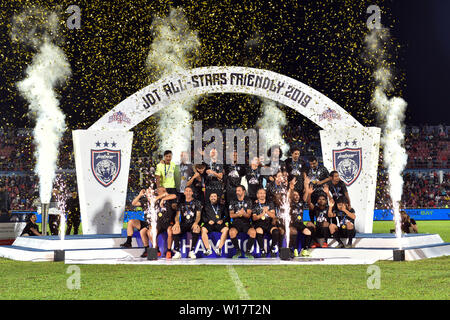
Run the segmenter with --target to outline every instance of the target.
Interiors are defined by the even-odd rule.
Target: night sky
[[[390,6],[392,15],[398,17],[398,22],[391,31],[398,39],[398,43],[402,46],[401,53],[401,67],[405,70],[406,78],[406,86],[404,92],[404,98],[408,103],[408,110],[406,122],[412,124],[448,124],[448,94],[450,86],[450,20],[447,16],[450,11],[450,1],[444,0],[430,0],[424,1],[418,0],[404,1],[393,1]]]
[[[369,15],[365,12],[369,5],[378,4],[382,10],[381,23],[389,28],[392,36],[390,65],[395,72],[394,88],[390,95],[402,96],[408,103],[406,124],[433,124],[446,123],[447,94],[450,81],[450,21],[446,16],[450,9],[450,1],[443,0],[351,1],[243,1],[238,4],[230,1],[116,1],[112,4],[107,1],[69,1],[9,1],[0,8],[2,23],[0,27],[0,89],[1,127],[33,127],[33,122],[27,114],[28,103],[18,93],[15,83],[23,79],[25,70],[36,51],[29,47],[10,41],[11,21],[14,14],[19,14],[24,8],[35,5],[61,13],[61,46],[68,57],[72,70],[72,77],[57,90],[69,129],[87,128],[119,102],[149,84],[155,77],[145,69],[145,61],[152,39],[150,28],[154,15],[165,16],[172,7],[183,7],[191,28],[197,31],[202,44],[200,57],[192,62],[192,67],[215,65],[235,65],[269,69],[294,78],[320,91],[339,104],[365,126],[376,125],[376,116],[370,101],[374,86],[371,76],[374,67],[363,60],[364,37],[368,32],[366,22]],[[260,101],[254,97],[234,94],[216,94],[201,98],[193,114],[194,120],[204,120],[205,125],[250,128],[257,122]],[[81,8],[81,29],[69,30],[64,23],[68,16],[64,9],[73,4]],[[154,117],[139,124],[136,130],[146,131],[143,136],[148,137],[156,124]],[[282,106],[290,123],[305,123],[304,117]],[[247,46],[249,40],[255,40],[256,46]]]

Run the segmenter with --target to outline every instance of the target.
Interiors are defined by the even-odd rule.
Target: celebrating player
[[[306,175],[307,168],[305,163],[300,157],[300,149],[297,147],[293,147],[291,151],[291,157],[286,160],[286,170],[288,174],[288,180],[290,181],[295,177],[296,181],[294,189],[301,195],[303,195],[304,189],[304,182]]]
[[[269,253],[264,250],[264,234],[271,234],[272,238],[272,244],[279,242],[280,233],[279,229],[275,226],[273,222],[276,217],[275,214],[275,209],[273,203],[267,202],[266,197],[266,191],[262,188],[257,191],[257,201],[253,204],[252,213],[253,225],[256,231],[256,239],[260,248],[261,252],[261,257],[269,255]]]
[[[261,171],[260,162],[258,157],[255,157],[251,162],[249,166],[247,167],[245,176],[247,181],[248,187],[248,197],[253,201],[251,202],[255,202],[257,198],[257,191],[261,188],[263,187],[263,176],[261,175]]]
[[[189,257],[192,259],[196,259],[195,250],[200,234],[200,225],[199,225],[201,217],[202,205],[200,201],[193,199],[193,191],[191,187],[186,187],[184,193],[185,197],[185,201],[179,204],[174,224],[172,229],[173,233],[174,241],[174,249],[176,252],[173,257],[175,259],[181,258],[180,245],[180,236],[188,232],[191,232],[192,238],[192,242],[191,249],[189,252]]]
[[[216,193],[220,199],[223,193],[223,185],[224,169],[222,164],[218,163],[218,153],[216,149],[212,149],[210,152],[210,158],[211,160],[206,169],[205,191],[205,201],[209,201],[209,197],[211,193]]]
[[[303,207],[304,203],[301,199],[299,192],[294,189],[291,194],[291,200],[290,204],[291,210],[290,236],[289,247],[294,252],[294,256],[298,256],[298,251],[296,246],[298,233],[301,233],[305,235],[305,240],[302,246],[301,256],[309,256],[310,254],[309,249],[311,245],[312,235],[314,231],[314,226],[305,226],[303,219]],[[307,197],[307,193],[305,193],[305,198]]]
[[[330,192],[331,192],[333,199],[335,203],[339,197],[345,196],[346,197],[349,208],[351,208],[351,204],[350,199],[345,183],[340,179],[339,174],[337,171],[331,171],[330,174],[331,179],[328,183],[328,187]]]
[[[226,200],[228,204],[232,202],[230,201],[236,200],[236,187],[240,185],[242,177],[245,175],[245,167],[237,163],[238,157],[236,150],[232,155],[233,159],[232,160],[232,164],[225,165],[225,180]]]
[[[312,203],[315,203],[319,194],[323,191],[323,186],[331,180],[328,170],[324,166],[319,164],[316,157],[313,156],[309,158],[309,164],[310,166],[307,172],[307,176],[310,180],[314,190],[313,194],[311,195],[311,199]]]
[[[309,189],[307,195],[307,201],[310,212],[310,219],[311,223],[306,226],[314,226],[314,227],[315,231],[313,235],[315,242],[310,248],[321,247],[317,239],[321,235],[324,239],[322,246],[324,248],[328,247],[327,241],[330,235],[328,216],[329,211],[331,214],[332,207],[328,205],[327,195],[324,193],[319,194],[316,204],[311,203],[311,195],[314,191],[313,187],[309,185]],[[314,225],[312,223],[315,221]]]
[[[176,199],[176,195],[167,193],[164,187],[157,188],[154,207],[158,211],[157,230],[158,234],[166,230],[168,234],[168,250],[172,241],[172,234],[170,224],[173,218],[172,209],[170,201]],[[125,243],[121,244],[121,247],[131,247],[132,237],[134,228],[139,229],[145,250],[141,257],[147,257],[148,240],[152,241],[152,231],[150,225],[150,217],[145,217],[145,221],[142,221],[135,219],[130,220],[127,225],[127,239]],[[144,208],[148,208],[150,204],[150,195],[151,189],[142,189],[138,195],[132,200],[132,205],[136,207],[142,207],[146,211]],[[170,258],[171,254],[169,249],[166,254],[166,258]],[[157,244],[152,243],[153,246],[157,247]],[[161,219],[164,211],[164,219]],[[158,254],[160,256],[159,251]]]
[[[205,205],[203,213],[203,222],[201,230],[202,234],[202,239],[205,246],[207,250],[205,254],[207,256],[211,255],[212,253],[209,242],[208,235],[209,232],[221,232],[221,236],[220,241],[218,246],[215,250],[216,255],[220,257],[222,253],[222,249],[228,234],[228,216],[227,212],[226,207],[220,204],[218,197],[216,193],[210,193],[210,202]]]
[[[203,163],[199,164],[194,165],[194,175],[190,178],[186,184],[186,186],[190,186],[192,189],[194,193],[194,198],[199,201],[203,204],[205,204],[205,193],[206,169],[206,165]]]
[[[335,238],[338,243],[338,248],[344,248],[342,247],[351,248],[352,246],[352,242],[356,232],[354,228],[355,212],[353,208],[349,208],[346,197],[339,197],[336,202],[336,207],[333,212],[330,222],[330,233],[334,235]],[[347,246],[342,242],[341,237],[347,237],[348,241]]]
[[[236,253],[233,257],[234,259],[239,258],[240,254],[245,254],[246,257],[251,259],[255,258],[250,253],[253,245],[255,241],[256,233],[255,229],[251,225],[251,212],[252,204],[250,199],[246,196],[245,187],[241,185],[236,188],[236,193],[237,199],[229,204],[229,211],[231,220],[231,224],[229,232],[229,235],[235,249],[236,249]],[[239,243],[236,237],[240,232],[247,233],[250,237],[247,244],[247,248],[245,252],[240,248]]]

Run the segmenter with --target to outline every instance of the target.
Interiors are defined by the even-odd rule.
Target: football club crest
[[[107,187],[113,183],[119,174],[121,166],[121,150],[112,150],[107,148],[99,150],[91,150],[91,166],[92,172],[97,181],[103,186]]]
[[[338,172],[340,177],[348,187],[354,182],[355,182],[359,176],[362,168],[362,148],[344,148],[346,149],[333,150],[333,165],[334,169]]]

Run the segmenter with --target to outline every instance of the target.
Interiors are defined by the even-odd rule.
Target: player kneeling
[[[330,232],[333,234],[337,234],[336,238],[338,242],[338,248],[351,248],[353,239],[356,233],[354,226],[354,221],[356,217],[354,209],[349,207],[348,200],[344,197],[339,197],[336,202],[336,207],[333,211],[334,216],[331,220],[330,227]],[[348,238],[348,242],[345,246],[340,237]]]
[[[211,193],[209,198],[210,202],[205,205],[203,217],[204,222],[201,229],[203,242],[207,250],[205,254],[207,256],[211,255],[212,253],[209,242],[208,233],[211,232],[220,232],[221,236],[220,241],[218,246],[215,250],[216,255],[219,257],[222,255],[222,249],[228,234],[228,219],[226,211],[224,206],[219,203],[218,195],[215,193]]]
[[[253,225],[256,231],[256,239],[260,248],[261,252],[261,257],[266,256],[276,256],[276,252],[265,252],[264,247],[264,234],[270,234],[272,237],[272,243],[279,243],[280,232],[278,228],[272,223],[276,217],[274,204],[267,202],[266,197],[266,193],[265,189],[259,189],[257,192],[257,201],[253,206],[252,213]]]
[[[188,232],[191,232],[192,238],[192,242],[191,249],[189,252],[189,257],[192,259],[196,259],[195,250],[200,234],[200,229],[199,222],[200,224],[202,206],[200,201],[193,199],[193,191],[191,187],[186,187],[184,193],[185,197],[185,201],[179,204],[177,212],[175,219],[175,223],[172,229],[173,233],[174,241],[174,249],[176,252],[173,257],[173,259],[177,259],[181,258],[180,245],[180,236]]]

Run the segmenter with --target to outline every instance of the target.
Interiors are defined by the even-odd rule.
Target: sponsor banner
[[[214,249],[218,247],[220,241],[221,233],[217,232],[212,232],[208,234],[210,247],[213,253],[209,256],[205,256],[206,249],[200,236],[197,243],[196,250],[196,256],[199,258],[216,258],[218,257],[214,251]],[[191,247],[191,233],[184,233],[180,239],[180,251],[182,255],[182,258],[187,258]],[[221,257],[231,258],[237,252],[228,236],[222,249],[222,253]],[[163,256],[165,255],[167,248],[167,231],[158,236],[157,242]],[[239,233],[237,237],[241,249],[246,250],[249,237],[246,233]],[[264,248],[266,252],[270,248],[271,238],[269,235],[264,235]],[[260,249],[256,241],[251,251],[255,257],[261,257]],[[135,231],[133,235],[136,238],[138,246],[142,247],[143,245],[140,236],[139,231]],[[303,235],[301,233],[297,239],[297,247],[299,252],[300,252],[303,239]],[[126,230],[123,230],[122,235],[126,237]],[[287,246],[284,238],[283,243],[283,247]]]
[[[167,76],[140,90],[121,102],[91,126],[88,130],[129,130],[148,117],[174,102],[180,102],[192,96],[214,93],[236,93],[256,95],[270,99],[294,109],[315,123],[322,128],[347,127],[362,127],[362,125],[340,106],[318,91],[292,78],[267,70],[244,67],[230,66],[211,66],[187,70]]]
[[[406,213],[410,216],[410,218],[414,219],[418,221],[423,220],[450,220],[450,209],[442,209],[428,208],[426,209],[405,209]],[[378,209],[374,211],[374,221],[393,221],[393,212],[390,210],[384,210]]]
[[[343,181],[347,188],[351,203],[351,206],[355,209],[356,215],[355,225],[358,232],[371,233],[373,226],[373,215],[374,211],[378,164],[380,136],[380,129],[375,127],[365,127],[363,128],[353,127],[330,130],[321,130],[320,133],[324,165],[330,172],[334,170],[338,172],[341,180]]]
[[[77,184],[80,202],[80,210],[84,234],[104,234],[121,233],[123,220],[123,214],[125,210],[126,193],[128,181],[133,132],[109,131],[75,130],[73,134],[74,149],[77,179]]]

